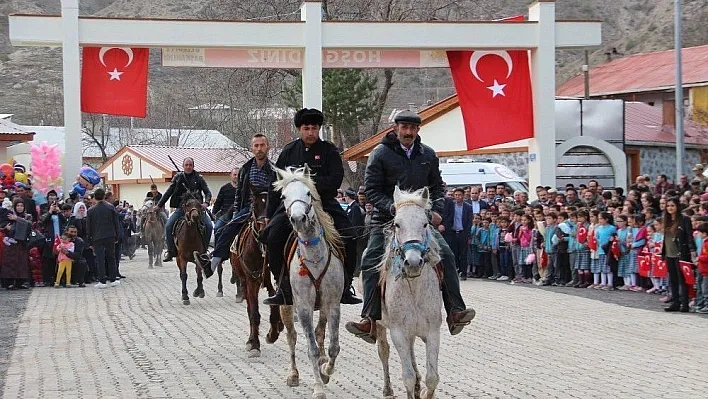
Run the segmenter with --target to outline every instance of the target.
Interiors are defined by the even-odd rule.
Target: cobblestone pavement
[[[248,358],[245,349],[248,325],[245,304],[234,304],[234,287],[227,283],[224,298],[216,298],[216,279],[206,280],[207,298],[193,299],[190,306],[181,305],[179,276],[174,263],[148,271],[144,251],[134,260],[121,263],[121,271],[129,277],[119,287],[104,290],[36,288],[31,293],[19,323],[11,361],[4,380],[4,398],[310,398],[312,391],[312,380],[301,333],[297,353],[302,385],[292,389],[285,385],[288,348],[283,336],[274,345],[262,344],[262,358]],[[634,398],[638,397],[703,398],[708,390],[705,355],[708,351],[708,318],[690,314],[669,314],[618,305],[548,290],[523,288],[506,284],[471,280],[462,283],[464,298],[479,312],[476,320],[457,337],[442,332],[440,361],[441,381],[438,392],[439,398]],[[326,389],[330,398],[373,398],[381,396],[380,366],[375,347],[348,335],[342,327],[342,349],[334,376]],[[405,396],[396,352],[392,349],[392,378],[397,398]],[[343,322],[358,319],[359,306],[343,307]],[[190,294],[196,279],[192,271],[189,278]],[[416,353],[423,357],[424,347],[419,343]],[[6,310],[5,294],[0,305]],[[262,326],[262,338],[267,330]]]
[[[31,293],[27,290],[22,290],[8,291],[4,289],[0,289],[0,394],[3,390],[6,373],[10,363],[12,352],[15,342],[16,332],[19,320],[24,311],[28,299]]]

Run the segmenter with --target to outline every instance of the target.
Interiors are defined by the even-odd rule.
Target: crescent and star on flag
[[[128,67],[133,61],[133,57],[134,57],[132,49],[127,47],[101,47],[98,57],[99,57],[99,60],[103,66],[106,66],[104,59],[105,54],[112,49],[116,49],[124,51],[128,57],[128,61],[123,68]],[[116,80],[121,81],[120,76],[125,72],[119,71],[114,67],[113,71],[107,71],[110,77],[108,81]]]
[[[513,70],[513,62],[510,55],[507,51],[474,51],[469,62],[470,69],[474,77],[481,82],[485,83],[480,77],[477,71],[477,64],[484,56],[493,55],[500,57],[507,63],[507,74],[506,79],[510,76]],[[506,96],[504,90],[507,85],[505,84],[500,84],[497,79],[494,79],[493,85],[486,88],[492,91],[492,96],[494,99],[497,95]]]

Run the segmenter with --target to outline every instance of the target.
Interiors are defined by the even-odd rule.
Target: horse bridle
[[[192,208],[190,208],[185,214],[186,223],[189,225],[193,224],[192,219],[192,215],[195,211],[196,212],[199,214],[200,210],[200,208],[194,207]]]
[[[394,255],[398,257],[401,261],[405,261],[405,253],[410,250],[416,250],[420,252],[425,264],[428,263],[425,256],[430,250],[429,246],[430,240],[430,230],[426,228],[425,241],[417,240],[408,240],[401,245],[396,235],[396,231],[394,226],[393,236],[391,244]],[[396,205],[396,210],[406,206],[419,206],[421,205],[413,201],[406,201]],[[403,277],[409,278],[409,276],[405,276]]]
[[[313,206],[312,199],[309,203],[303,200],[299,199],[294,199],[286,209],[286,213],[289,218],[291,215],[291,208],[294,204],[299,202],[305,204],[306,208],[305,216],[306,215],[309,219],[309,216]]]

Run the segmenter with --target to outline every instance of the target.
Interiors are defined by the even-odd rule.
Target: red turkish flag
[[[145,48],[111,47],[84,47],[81,86],[81,108],[83,112],[138,117],[144,118],[146,115],[149,49]]]
[[[467,149],[471,150],[534,137],[533,116],[533,104],[528,54],[527,50],[509,50],[507,51],[448,51],[447,55],[464,121]],[[523,21],[523,17],[514,17],[503,20],[510,22]]]
[[[685,282],[685,284],[689,285],[693,285],[695,282],[695,276],[693,270],[692,264],[689,262],[684,261],[680,261],[679,263],[681,271],[684,276]]]

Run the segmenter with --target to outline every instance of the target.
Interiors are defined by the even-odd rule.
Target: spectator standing
[[[473,206],[464,201],[464,189],[458,187],[454,189],[453,196],[454,200],[449,200],[445,201],[445,206],[443,210],[442,221],[438,228],[454,255],[459,275],[464,279],[466,279],[468,261],[467,258],[470,235],[471,224],[473,216]]]
[[[98,284],[94,287],[99,288],[107,288],[106,282],[109,281],[111,286],[116,286],[120,284],[120,280],[116,280],[117,274],[115,254],[115,246],[120,236],[120,227],[116,210],[113,205],[104,200],[106,194],[104,190],[99,188],[94,192],[95,204],[88,211],[86,224],[88,241],[93,248],[96,258]],[[108,272],[108,281],[106,274]]]
[[[688,288],[685,282],[685,279],[680,267],[680,261],[686,261],[691,262],[696,253],[695,242],[692,236],[692,227],[690,218],[681,214],[679,201],[674,196],[666,201],[666,211],[664,217],[664,238],[661,256],[665,260],[669,275],[669,281],[671,288],[671,305],[664,310],[668,312],[689,312],[689,307]]]

